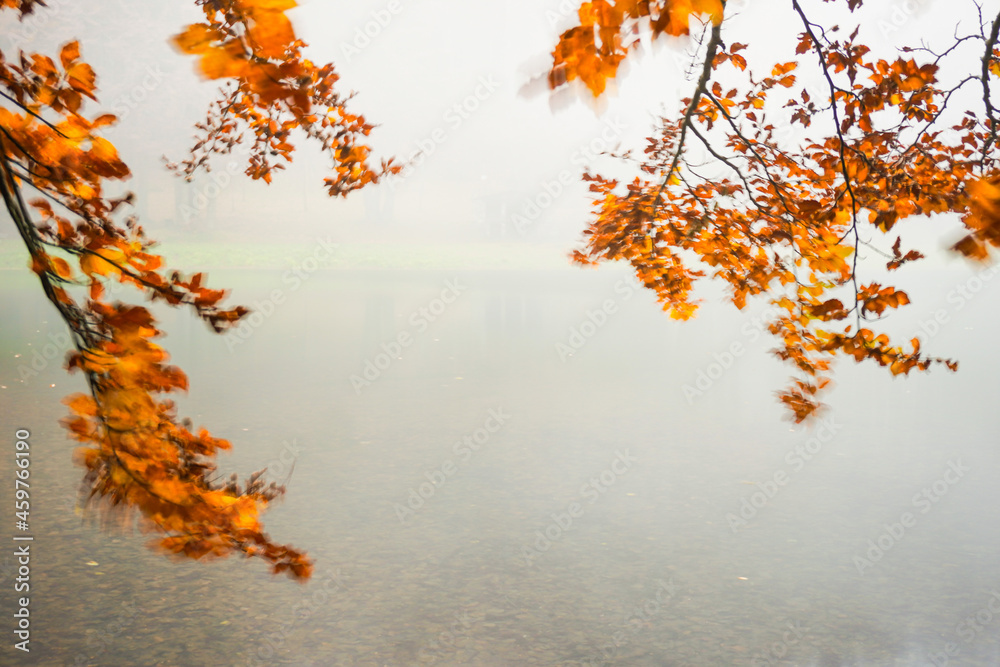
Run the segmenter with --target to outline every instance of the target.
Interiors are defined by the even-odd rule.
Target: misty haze
[[[187,374],[188,390],[172,394],[179,416],[233,444],[219,456],[212,483],[259,470],[287,490],[260,515],[269,538],[307,553],[311,569],[299,584],[274,574],[253,552],[170,558],[145,544],[162,530],[81,502],[81,457],[63,425],[69,394],[101,395],[81,372],[66,373],[66,358],[79,341],[41,287],[13,213],[0,219],[0,467],[4,665],[532,665],[809,665],[1000,665],[1000,417],[1000,357],[996,348],[1000,269],[953,251],[972,227],[948,206],[884,225],[874,204],[849,225],[850,256],[832,231],[822,260],[909,296],[855,296],[851,279],[833,283],[817,260],[785,281],[778,271],[813,250],[780,237],[755,258],[775,275],[771,293],[748,292],[744,309],[734,308],[723,243],[764,227],[720,225],[738,195],[710,190],[731,174],[689,133],[685,182],[663,178],[664,187],[716,206],[675,217],[689,227],[671,237],[684,261],[708,274],[693,287],[698,313],[686,321],[683,302],[669,307],[648,266],[589,255],[596,268],[572,262],[570,253],[607,240],[638,256],[666,246],[653,231],[583,234],[601,213],[625,227],[630,218],[581,178],[584,172],[619,179],[618,194],[635,178],[661,179],[638,168],[664,119],[680,119],[699,79],[713,21],[694,17],[692,35],[637,33],[641,42],[598,98],[579,81],[550,92],[547,77],[559,35],[579,23],[580,2],[513,0],[491,6],[447,0],[304,1],[287,12],[309,60],[334,63],[350,110],[371,122],[372,165],[394,156],[404,168],[341,198],[327,196],[330,156],[296,133],[294,158],[266,184],[246,176],[249,148],[240,146],[186,180],[166,168],[189,158],[195,130],[219,89],[170,39],[205,16],[200,3],[143,4],[135,0],[50,1],[22,21],[12,9],[0,10],[0,45],[9,67],[20,49],[55,54],[73,38],[96,73],[99,107],[119,119],[104,131],[133,176],[106,183],[105,197],[135,192],[134,213],[171,271],[205,272],[207,284],[251,311],[216,334],[187,307],[173,307],[80,262],[80,304],[89,278],[104,278],[104,302],[142,305],[154,316],[169,363]],[[899,0],[848,10],[846,2],[802,2],[817,24],[855,26],[873,58],[933,60],[933,55],[896,51],[925,39],[944,52],[959,34],[972,34],[957,60],[942,59],[939,86],[970,73],[975,81],[954,93],[952,126],[965,108],[984,115],[979,59],[1000,5]],[[719,49],[745,41],[748,69],[775,77],[774,94],[787,94],[773,63],[800,59],[796,88],[824,89],[815,55],[795,55],[802,24],[791,4],[729,0]],[[816,375],[822,409],[799,420],[786,390],[804,367],[778,358],[807,327],[852,325],[856,322],[926,356],[961,363],[957,373],[938,362],[925,371],[894,347],[880,360],[843,346]],[[18,440],[30,441],[30,605],[18,587],[16,490]],[[994,146],[964,204],[989,223]],[[810,281],[793,316],[769,299]],[[30,609],[30,652],[15,648],[18,609]],[[740,69],[719,64],[720,89],[744,85]],[[788,123],[782,142],[831,132]],[[923,196],[952,196],[941,180],[909,188]],[[734,155],[721,111],[711,136]],[[859,200],[879,179],[853,172]],[[837,321],[833,296],[856,309]],[[795,331],[784,339],[768,329],[777,320]],[[903,83],[923,91],[917,69]]]

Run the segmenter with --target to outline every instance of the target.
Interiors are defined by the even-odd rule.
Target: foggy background
[[[577,88],[551,96],[543,81],[558,34],[573,24],[573,3],[517,0],[491,5],[441,0],[332,2],[306,0],[289,12],[308,57],[318,63],[333,61],[341,77],[341,93],[357,92],[348,108],[380,126],[368,137],[376,158],[393,157],[411,164],[403,176],[335,201],[325,195],[321,181],[330,167],[315,148],[299,138],[293,162],[268,185],[245,178],[239,156],[215,157],[213,171],[188,184],[166,172],[161,159],[182,160],[191,144],[192,126],[202,119],[219,83],[199,80],[195,60],[172,49],[169,38],[202,16],[193,3],[145,3],[127,0],[54,1],[21,24],[5,12],[4,47],[50,51],[71,38],[80,37],[83,57],[98,73],[100,107],[119,116],[119,124],[108,131],[135,177],[125,185],[139,194],[137,210],[151,237],[159,239],[310,239],[325,233],[345,242],[490,243],[544,244],[559,256],[576,243],[588,219],[589,199],[580,177],[585,168],[631,179],[636,170],[599,154],[617,148],[641,156],[656,117],[675,114],[693,86],[692,58],[698,46],[692,38],[661,38],[652,46],[647,35],[600,101]],[[818,2],[812,13],[818,21],[862,23],[860,39],[892,57],[895,45],[933,38],[927,26],[941,26],[940,39],[950,39],[955,16],[948,3],[874,3],[852,16]],[[791,55],[800,28],[792,13],[741,0],[729,2],[726,39],[750,44],[748,61],[762,69]],[[823,91],[814,67],[796,72],[814,90]],[[925,255],[942,245],[939,231],[923,237]],[[976,91],[969,85],[952,103],[975,102]]]
[[[164,171],[161,156],[182,159],[218,85],[194,75],[195,60],[176,53],[166,41],[201,14],[188,3],[53,0],[32,19],[2,25],[3,46],[50,51],[75,36],[98,75],[102,107],[121,116],[109,135],[133,170],[138,214],[169,265],[212,269],[211,284],[234,288],[231,300],[255,311],[238,330],[216,337],[186,311],[152,307],[167,334],[162,344],[192,381],[178,411],[235,445],[219,466],[243,474],[265,466],[289,494],[263,517],[272,537],[306,549],[316,560],[316,577],[305,587],[274,578],[257,562],[174,563],[144,548],[144,536],[102,532],[73,513],[81,474],[61,426],[62,397],[85,386],[62,369],[64,327],[19,256],[5,264],[0,283],[0,434],[32,430],[33,519],[37,524],[36,664],[424,665],[941,665],[953,644],[952,665],[997,665],[1000,653],[990,596],[1000,584],[997,453],[1000,359],[994,346],[1000,275],[949,256],[943,249],[958,227],[955,219],[907,220],[879,243],[887,250],[897,234],[930,257],[891,275],[914,303],[876,325],[904,340],[919,334],[926,352],[959,359],[962,368],[894,379],[886,369],[841,359],[827,400],[836,433],[820,436],[819,425],[790,425],[773,395],[791,372],[768,352],[775,343],[761,331],[762,302],[736,312],[717,284],[701,288],[706,305],[693,322],[672,321],[622,265],[587,272],[565,260],[587,223],[588,199],[579,175],[585,165],[631,179],[633,172],[595,154],[618,144],[640,155],[656,115],[674,113],[689,93],[690,39],[665,40],[632,59],[612,94],[596,103],[572,92],[551,97],[531,79],[544,74],[558,34],[572,24],[567,2],[306,2],[289,13],[314,62],[335,61],[353,110],[380,125],[369,138],[377,157],[409,157],[428,145],[404,177],[331,201],[321,187],[329,165],[306,143],[270,186],[243,178],[240,163],[224,156],[190,185]],[[859,38],[890,57],[896,44],[953,36],[956,4],[875,1],[853,20],[816,1],[815,21],[865,24]],[[731,2],[727,40],[747,42],[749,64],[789,59],[798,29],[785,3]],[[590,505],[580,488],[610,469],[620,449],[638,460]],[[454,447],[501,407],[510,419],[467,459]],[[741,525],[730,520],[780,473],[789,478]],[[364,270],[323,271],[329,243],[362,262]],[[862,280],[884,280],[884,259],[862,250]],[[575,501],[586,511],[561,533],[552,521]],[[945,490],[925,514],[911,499],[937,484]],[[0,496],[11,498],[10,455],[0,457]],[[898,539],[886,534],[907,510],[918,518]],[[0,224],[0,250],[20,247],[13,226]],[[788,456],[810,442],[822,447],[804,466]],[[409,516],[398,509],[427,487],[433,492]],[[977,90],[970,86],[952,102],[978,110]],[[970,468],[955,484],[941,482],[953,461]],[[10,559],[0,558],[3,601],[10,597]],[[450,284],[462,295],[427,317]],[[871,566],[857,566],[871,551],[875,542],[889,545]],[[458,469],[444,484],[430,482],[450,460]],[[226,251],[258,247],[234,268]],[[400,333],[412,334],[413,345],[389,354]],[[556,536],[533,553],[541,530]],[[374,24],[367,46],[356,32]],[[531,223],[518,233],[515,213]]]

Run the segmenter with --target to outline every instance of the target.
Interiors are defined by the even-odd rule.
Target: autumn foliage
[[[857,257],[862,244],[883,255],[890,272],[923,258],[921,251],[901,248],[902,235],[884,244],[867,238],[886,238],[910,217],[957,213],[968,232],[953,248],[970,259],[987,260],[990,248],[1000,245],[1000,172],[997,161],[997,116],[991,93],[1000,71],[999,18],[978,16],[978,30],[955,36],[936,51],[922,44],[906,48],[893,59],[878,58],[858,39],[859,29],[845,31],[813,22],[799,0],[779,10],[798,23],[797,46],[788,59],[751,72],[742,43],[726,41],[728,10],[721,0],[595,0],[579,6],[579,25],[563,33],[555,47],[549,81],[553,89],[578,79],[597,97],[642,34],[682,36],[693,30],[701,35],[695,81],[678,117],[662,118],[638,163],[639,174],[629,183],[587,173],[595,211],[582,249],[573,254],[580,264],[621,260],[630,263],[641,283],[654,291],[672,317],[687,319],[696,312],[695,283],[708,274],[727,283],[733,304],[742,309],[753,296],[765,297],[783,313],[768,325],[779,344],[774,354],[797,369],[791,385],[778,395],[799,422],[821,407],[817,396],[830,382],[831,361],[837,354],[874,362],[899,375],[940,363],[955,371],[956,362],[924,355],[918,338],[897,344],[868,324],[911,302],[906,292],[859,276]],[[979,106],[950,108],[965,89],[975,94]],[[692,143],[710,155],[711,165],[688,159]],[[827,0],[854,12],[862,8],[862,0]],[[800,83],[800,72],[820,81],[819,92]],[[961,75],[940,79],[945,66]],[[967,54],[974,44],[979,56],[970,60]]]
[[[774,353],[798,373],[779,397],[798,422],[816,413],[836,355],[878,363],[897,375],[955,362],[925,355],[918,338],[898,344],[869,324],[912,302],[909,293],[859,274],[858,251],[864,245],[884,255],[886,271],[904,270],[925,255],[904,245],[900,227],[915,216],[957,215],[966,229],[953,250],[981,262],[1000,244],[1000,176],[993,88],[1000,73],[1000,17],[978,17],[978,30],[954,36],[946,47],[912,46],[889,58],[878,57],[852,31],[816,24],[800,0],[779,9],[798,22],[797,47],[785,60],[750,69],[746,44],[726,40],[731,11],[725,0],[594,0],[580,5],[577,24],[559,37],[548,78],[551,88],[579,84],[599,97],[643,38],[699,36],[695,79],[678,116],[660,118],[630,183],[586,173],[595,208],[577,263],[626,261],[674,318],[687,319],[696,313],[695,285],[708,275],[725,282],[738,309],[754,297],[766,298],[782,312],[768,327],[779,343]],[[54,55],[0,52],[0,188],[44,291],[72,332],[75,347],[66,364],[86,378],[90,393],[69,396],[66,429],[81,444],[77,452],[88,499],[119,517],[139,516],[161,550],[194,558],[239,554],[263,558],[277,571],[305,580],[313,567],[304,552],[273,542],[262,529],[260,513],[286,491],[255,473],[245,480],[221,479],[214,458],[231,445],[179,417],[169,395],[187,389],[187,378],[156,341],[162,334],[147,307],[106,300],[104,287],[111,280],[137,288],[151,300],[189,309],[215,332],[224,332],[247,314],[246,308],[224,306],[225,290],[208,287],[202,273],[186,276],[168,269],[130,210],[134,195],[111,196],[108,182],[129,179],[130,172],[102,131],[118,119],[100,110],[96,72],[83,60],[79,43],[70,40]],[[349,110],[333,66],[309,62],[288,16],[293,0],[196,0],[205,20],[182,29],[172,41],[180,53],[192,57],[200,76],[222,83],[187,156],[169,167],[185,178],[211,168],[211,157],[247,147],[246,175],[267,182],[292,158],[296,136],[318,144],[332,163],[324,184],[329,195],[342,196],[400,171],[391,160],[373,166],[367,139],[373,125]],[[41,0],[0,0],[0,12],[48,11]],[[826,0],[853,12],[864,9],[862,0]],[[711,156],[710,166],[690,158],[692,144]],[[819,92],[800,82],[805,73],[820,82]]]
[[[362,142],[373,128],[363,117],[347,111],[346,100],[335,88],[339,78],[332,64],[317,66],[303,57],[301,50],[306,44],[297,39],[286,11],[295,6],[294,0],[200,0],[206,21],[190,25],[173,40],[182,53],[198,56],[198,69],[205,78],[226,80],[218,99],[211,105],[206,121],[198,126],[199,135],[188,159],[172,167],[189,177],[199,168],[208,167],[211,155],[229,153],[238,143],[249,143],[248,176],[270,182],[274,170],[283,168],[282,161],[291,161],[293,131],[298,130],[319,144],[331,160],[334,175],[324,180],[330,196],[341,196],[401,170],[392,160],[382,162],[378,170],[369,167],[370,148]]]
[[[66,398],[71,414],[64,425],[80,444],[76,458],[85,469],[84,489],[89,501],[122,518],[138,514],[143,528],[159,533],[156,545],[167,552],[195,558],[239,554],[264,558],[274,569],[301,580],[309,578],[313,565],[302,551],[274,543],[263,531],[259,514],[286,491],[255,473],[242,483],[236,477],[220,480],[214,457],[231,444],[179,418],[168,395],[187,389],[187,378],[155,340],[162,334],[146,307],[105,300],[105,284],[112,280],[138,288],[151,300],[189,308],[216,332],[226,331],[248,313],[245,308],[222,306],[227,291],[208,287],[200,273],[188,277],[167,269],[136,219],[127,212],[134,196],[107,196],[105,183],[131,176],[113,144],[100,133],[117,119],[100,111],[96,73],[82,58],[78,42],[66,43],[54,58],[40,53],[0,54],[0,189],[46,295],[71,329],[75,348],[68,358],[68,369],[84,374],[91,392]],[[343,195],[399,170],[391,161],[372,169],[365,139],[373,126],[347,110],[332,65],[318,66],[307,60],[285,11],[295,6],[290,0],[203,0],[204,22],[186,27],[174,40],[181,51],[197,56],[202,75],[225,82],[217,103],[212,106],[190,157],[174,167],[185,176],[210,167],[209,157],[247,141],[250,146],[247,175],[266,180],[291,157],[295,130],[321,146],[331,159],[334,174],[325,181],[330,195]],[[43,3],[30,0],[2,0],[0,11],[46,11]]]

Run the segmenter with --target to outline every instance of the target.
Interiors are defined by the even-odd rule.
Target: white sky
[[[408,158],[421,143],[433,149],[408,177],[378,192],[358,192],[345,201],[328,201],[321,188],[325,165],[309,147],[302,147],[293,166],[270,187],[236,178],[206,214],[255,233],[310,234],[319,229],[340,231],[349,236],[477,240],[482,234],[484,218],[505,218],[526,211],[529,200],[545,201],[543,194],[568,169],[572,181],[536,219],[524,239],[571,243],[586,224],[589,202],[579,176],[584,162],[614,171],[613,162],[589,159],[587,146],[602,147],[601,135],[620,137],[622,147],[641,153],[655,114],[674,113],[693,86],[684,77],[686,39],[661,40],[656,48],[633,60],[610,94],[596,106],[564,94],[554,103],[539,85],[528,95],[523,90],[532,75],[543,75],[558,34],[572,23],[567,0],[516,0],[487,4],[455,0],[304,0],[290,14],[314,62],[335,62],[345,90],[358,91],[352,108],[380,126],[370,138],[377,154]],[[26,25],[3,23],[5,52],[16,46],[49,50],[75,36],[81,37],[83,55],[98,71],[102,102],[122,116],[121,126],[111,132],[137,177],[131,185],[145,200],[144,216],[152,234],[173,232],[167,220],[188,187],[163,174],[159,156],[180,157],[217,84],[197,81],[193,60],[170,49],[166,39],[200,16],[193,3],[150,3],[144,0],[50,0],[50,7]],[[815,1],[815,19],[849,26],[862,21],[861,40],[890,54],[894,44],[949,38],[958,14],[968,14],[972,2],[869,1],[866,11],[855,18]],[[749,63],[789,59],[800,27],[787,2],[732,0],[725,39],[750,43]],[[393,217],[392,227],[373,223],[379,216]],[[472,110],[459,115],[453,107],[463,104]]]

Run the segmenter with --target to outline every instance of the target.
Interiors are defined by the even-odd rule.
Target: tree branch
[[[659,201],[659,198],[670,179],[680,160],[683,150],[685,137],[688,127],[692,123],[694,114],[703,92],[706,88],[712,69],[716,52],[721,41],[721,21],[714,24],[708,44],[701,74],[680,126],[680,134],[675,154],[669,169],[665,175],[654,196],[654,203]]]
[[[990,98],[989,73],[989,65],[993,55],[993,50],[1000,34],[1000,14],[999,12],[992,24],[990,35],[986,40],[985,49],[981,64],[981,79],[983,90],[983,99],[986,115],[990,123],[990,136],[983,146],[983,153],[980,164],[985,162],[989,150],[997,138],[997,120],[995,116],[995,111]]]
[[[846,193],[850,196],[852,208],[851,217],[852,226],[849,231],[853,230],[855,240],[851,274],[851,279],[855,294],[855,309],[859,302],[859,292],[857,282],[857,265],[859,237],[857,226],[857,202],[846,163],[845,142],[841,126],[836,98],[836,87],[828,70],[825,53],[813,30],[813,24],[808,20],[803,11],[798,0],[792,0],[793,7],[800,17],[807,32],[812,40],[814,47],[819,59],[821,69],[830,89],[831,97],[831,105],[835,131],[838,138],[838,147],[840,160],[841,172],[845,182]],[[860,315],[856,324],[860,329]]]

